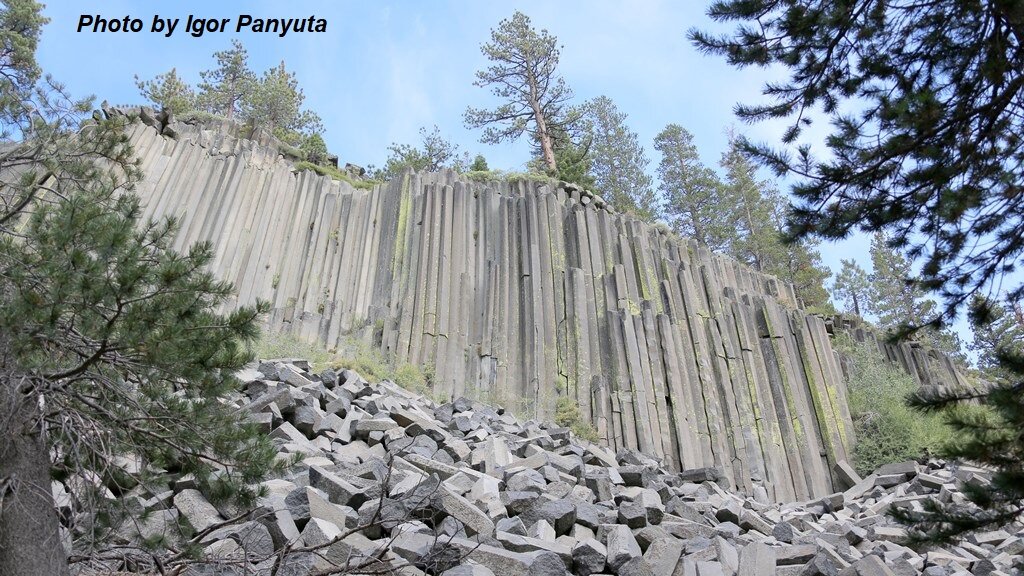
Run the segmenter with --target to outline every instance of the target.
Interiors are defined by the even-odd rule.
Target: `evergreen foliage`
[[[990,317],[985,319],[975,315],[970,316],[974,339],[969,348],[977,354],[977,366],[987,379],[1002,382],[1012,382],[1015,376],[1007,367],[999,364],[998,355],[1000,350],[1015,354],[1024,354],[1024,309],[1019,302],[989,302]],[[973,305],[975,309],[983,309],[987,306],[981,296],[976,296]]]
[[[305,159],[309,162],[319,165],[324,165],[327,163],[329,154],[326,144],[319,133],[314,133],[303,140],[300,147],[300,151]]]
[[[157,76],[153,79],[144,81],[135,76],[135,80],[142,96],[158,107],[169,111],[177,115],[197,109],[197,96],[192,88],[178,76],[176,69],[172,68],[169,72]]]
[[[744,120],[792,119],[781,150],[744,141],[744,149],[781,175],[792,175],[797,205],[788,222],[792,237],[844,238],[854,230],[887,233],[884,244],[922,262],[913,287],[937,295],[943,307],[932,310],[904,294],[907,276],[899,273],[900,263],[888,258],[875,268],[902,281],[881,291],[914,316],[886,316],[902,325],[898,337],[925,323],[936,330],[969,306],[976,325],[989,325],[993,319],[992,301],[972,299],[1009,279],[1024,254],[1024,202],[1020,201],[1024,170],[1024,14],[1018,2],[954,2],[950,1],[892,2],[804,0],[782,3],[765,0],[718,0],[708,10],[714,20],[738,24],[733,32],[721,36],[692,30],[689,37],[704,51],[724,56],[733,66],[782,66],[790,78],[766,86],[767,104],[737,106],[737,112]],[[974,530],[1004,523],[1024,514],[1024,374],[1024,356],[1002,347],[993,356],[1011,378],[986,388],[974,390],[941,389],[915,392],[911,404],[927,412],[941,411],[955,427],[958,439],[945,447],[942,455],[993,467],[992,485],[968,484],[964,487],[970,503],[927,501],[923,513],[904,508],[893,513],[912,526],[913,541],[947,541]],[[817,109],[832,123],[827,159],[817,158],[800,138],[802,128],[811,122],[811,109]],[[1024,283],[1013,281],[1005,296],[1013,303],[1024,297]]]
[[[382,169],[373,171],[375,179],[386,181],[398,176],[405,168],[411,168],[417,171],[427,171],[432,172],[447,168],[462,172],[468,163],[468,155],[460,155],[458,145],[442,136],[436,124],[431,131],[421,127],[419,131],[421,139],[420,147],[407,144],[392,143],[388,149],[390,153]]]
[[[200,108],[231,119],[240,113],[242,103],[252,96],[257,83],[255,75],[249,68],[247,51],[239,40],[233,38],[231,49],[215,52],[214,57],[218,63],[216,69],[200,72],[201,80],[197,101]]]
[[[472,162],[468,168],[468,171],[477,172],[484,172],[489,171],[488,163],[483,155],[477,154]]]
[[[661,212],[651,178],[646,172],[649,162],[636,134],[626,124],[627,115],[619,110],[611,99],[605,96],[601,96],[588,103],[588,124],[590,171],[594,179],[594,186],[617,211],[631,213],[648,222],[653,222],[659,217]]]
[[[701,163],[691,134],[678,125],[670,124],[655,138],[655,147],[663,156],[658,169],[661,191],[665,198],[666,215],[679,234],[692,237],[715,250],[728,254],[758,270],[792,284],[803,305],[812,311],[827,313],[833,311],[823,284],[830,274],[823,265],[815,244],[809,240],[785,243],[781,232],[788,210],[784,199],[772,182],[758,178],[755,165],[749,160],[735,137],[730,139],[730,147],[722,156],[723,179],[710,168]]]
[[[654,147],[662,156],[658,166],[659,190],[664,198],[665,216],[677,234],[695,239],[715,251],[729,251],[734,235],[734,228],[725,216],[729,211],[725,203],[723,185],[715,171],[701,162],[692,134],[678,124],[669,124],[655,138]]]
[[[786,242],[782,233],[790,208],[773,182],[759,179],[754,165],[735,137],[730,137],[730,148],[723,154],[721,165],[726,174],[723,183],[723,199],[719,209],[728,214],[726,221],[730,223],[733,236],[730,242],[730,252],[734,257],[760,271],[774,276],[793,285],[797,296],[803,306],[814,312],[829,313],[833,311],[824,283],[831,274],[822,263],[814,241],[809,239]]]
[[[842,268],[835,280],[832,291],[833,297],[846,305],[845,310],[863,318],[871,303],[870,288],[870,279],[866,271],[853,260],[849,259],[841,259]]]
[[[731,252],[739,259],[749,264],[756,270],[766,272],[775,253],[781,246],[780,230],[774,221],[777,206],[782,202],[781,195],[772,183],[758,178],[755,166],[739,146],[736,138],[731,137],[729,147],[723,155],[720,163],[724,171],[723,194],[728,199],[728,203],[718,208],[732,211],[729,221],[735,234],[731,244]]]
[[[517,10],[512,17],[501,21],[496,29],[491,30],[491,41],[481,46],[481,51],[493,64],[486,69],[477,71],[474,85],[491,88],[492,94],[503,102],[492,110],[468,107],[463,118],[468,128],[485,128],[481,142],[494,144],[515,140],[527,134],[540,152],[547,172],[552,175],[559,174],[555,151],[561,141],[578,142],[579,132],[583,118],[583,110],[571,107],[572,91],[557,72],[560,54],[556,38],[543,29],[539,31],[534,29],[529,18]]]
[[[926,294],[914,277],[911,262],[881,233],[876,233],[872,238],[870,250],[873,272],[871,277],[869,311],[876,316],[881,328],[892,333],[899,333],[911,326],[925,326],[915,332],[914,336],[932,348],[942,351],[966,366],[966,360],[959,337],[950,330],[925,325],[930,317],[936,314],[936,303],[927,298]]]
[[[689,35],[703,51],[724,56],[735,66],[783,66],[790,74],[789,80],[766,86],[769,103],[737,106],[738,116],[749,121],[782,118],[793,120],[782,142],[793,151],[744,142],[748,151],[778,173],[796,176],[792,191],[798,202],[791,219],[792,234],[842,238],[854,230],[888,232],[893,243],[915,259],[922,256],[921,286],[940,295],[950,317],[978,291],[1014,266],[1024,251],[1024,203],[1016,201],[1024,173],[1024,108],[1024,45],[1024,18],[1015,2],[966,3],[941,0],[878,3],[861,0],[839,3],[816,0],[782,3],[765,0],[719,0],[707,10],[715,21],[739,23],[734,33],[720,36],[692,30]],[[828,142],[829,160],[818,159],[799,137],[815,106],[835,125]],[[1024,286],[1016,286],[1008,293],[1014,300],[1024,296]],[[855,112],[847,108],[856,98]]]
[[[0,152],[0,171],[8,176],[0,184],[0,328],[0,448],[0,574],[68,574],[50,484],[51,476],[95,475],[119,492],[163,469],[190,472],[210,498],[253,500],[255,481],[272,468],[275,451],[268,439],[217,400],[236,384],[232,374],[249,359],[243,344],[257,336],[257,317],[268,308],[262,303],[223,316],[215,312],[233,290],[203,270],[214,254],[208,244],[195,245],[182,255],[171,250],[175,221],[141,222],[141,207],[131,188],[139,176],[122,120],[95,116],[83,125],[82,115],[91,110],[92,100],[71,100],[56,82],[38,83],[40,73],[32,55],[42,23],[39,3],[11,0],[0,7],[0,35],[13,47],[0,54],[0,97],[7,105],[0,112],[3,133],[20,137]],[[84,496],[76,502],[75,517],[93,531],[117,511],[85,507],[90,501]],[[142,461],[141,472],[118,466],[123,459]]]
[[[266,129],[283,142],[290,144],[298,144],[305,137],[323,130],[319,116],[308,110],[301,109],[305,97],[294,74],[287,71],[283,60],[279,65],[266,71],[254,88],[250,98],[242,101],[242,114],[244,119],[255,127]]]
[[[232,40],[232,48],[214,53],[218,65],[215,69],[202,72],[198,95],[188,83],[178,76],[175,69],[144,82],[136,76],[136,83],[143,97],[156,106],[170,110],[176,114],[206,112],[248,123],[254,129],[264,129],[287,145],[301,145],[308,139],[323,132],[320,116],[302,108],[305,97],[294,74],[287,70],[284,62],[268,70],[259,79],[248,67],[248,53],[239,41]]]
[[[573,114],[579,114],[581,119],[578,128],[580,135],[574,138],[567,135],[562,130],[557,128],[553,130],[553,151],[557,166],[556,170],[552,172],[547,167],[542,151],[535,147],[534,156],[527,164],[528,170],[535,173],[546,174],[563,181],[574,183],[586,189],[595,189],[596,181],[592,173],[593,159],[591,153],[592,138],[588,135],[591,129],[591,122],[584,110],[585,108],[573,108]]]

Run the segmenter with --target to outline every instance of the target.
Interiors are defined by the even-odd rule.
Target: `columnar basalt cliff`
[[[401,361],[434,366],[436,392],[445,397],[467,395],[505,404],[521,415],[551,418],[558,396],[570,396],[610,446],[636,448],[679,470],[703,469],[737,490],[778,500],[800,500],[840,490],[834,464],[847,458],[854,442],[840,365],[823,319],[800,311],[791,287],[657,227],[610,211],[599,198],[570,186],[548,181],[470,182],[453,173],[413,174],[366,190],[307,171],[297,172],[273,147],[236,137],[230,126],[158,125],[134,122],[129,130],[146,175],[139,189],[149,216],[180,216],[179,247],[204,239],[216,247],[215,272],[237,286],[239,304],[262,298],[274,303],[269,327],[333,347],[361,338]]]

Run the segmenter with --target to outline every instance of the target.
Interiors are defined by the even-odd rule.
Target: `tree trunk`
[[[547,131],[546,123],[543,120],[543,116],[538,113],[538,124],[543,127],[540,133],[541,145],[542,151],[546,166],[552,175],[557,174],[557,165],[550,136]]]
[[[537,136],[540,144],[543,157],[546,166],[551,175],[557,175],[557,164],[549,131],[546,120],[541,107],[536,77],[528,71],[527,74],[527,81],[530,88],[529,103],[534,114],[534,119],[537,129]]]
[[[37,428],[33,426],[31,414],[36,406],[18,402],[18,393],[9,379],[0,386],[0,420],[11,426],[3,430],[4,438],[0,445],[0,576],[21,576],[30,575],[65,576],[69,574],[66,553],[61,541],[59,523],[52,495],[49,452]]]

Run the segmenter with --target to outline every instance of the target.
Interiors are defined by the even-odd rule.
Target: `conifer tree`
[[[911,263],[892,243],[890,239],[880,232],[873,236],[870,249],[873,271],[871,277],[870,292],[871,296],[869,310],[878,320],[880,326],[891,333],[899,333],[909,326],[924,326],[914,334],[916,338],[932,348],[942,351],[964,365],[966,360],[959,337],[951,330],[926,326],[928,319],[936,314],[936,303],[929,298],[915,279]]]
[[[485,157],[481,154],[477,154],[474,158],[468,169],[471,171],[476,171],[480,172],[489,171],[488,164]]]
[[[591,121],[582,108],[572,108],[571,114],[579,114],[581,119],[578,125],[578,136],[570,136],[560,127],[553,128],[551,132],[554,152],[557,168],[554,172],[548,170],[541,149],[535,146],[534,151],[535,156],[527,165],[530,171],[549,175],[561,180],[574,183],[586,189],[596,189],[596,181],[593,174],[592,139],[590,132]]]
[[[157,76],[150,80],[142,81],[137,75],[135,78],[136,84],[140,91],[141,95],[157,107],[167,110],[175,114],[179,114],[190,111],[195,110],[197,106],[197,97],[191,86],[177,75],[176,69],[172,68],[169,72]]]
[[[933,309],[934,303],[924,299],[924,293],[913,280],[913,272],[910,261],[897,250],[889,244],[890,240],[883,233],[877,233],[871,238],[870,255],[873,269],[871,287],[871,311],[876,315],[881,326],[886,329],[897,329],[903,324],[920,324]]]
[[[835,280],[833,287],[833,296],[844,303],[847,311],[863,318],[868,310],[870,299],[870,281],[867,272],[851,259],[841,259],[842,268]]]
[[[973,333],[973,343],[968,347],[978,355],[977,366],[987,378],[999,381],[1012,382],[1015,375],[998,361],[998,355],[1001,350],[1017,354],[1024,354],[1024,307],[1018,302],[995,301],[987,304],[991,311],[991,316],[988,322],[983,322],[981,318],[971,316],[971,326]],[[978,295],[973,304],[976,309],[986,305]]]
[[[580,124],[583,120],[582,110],[569,107],[574,94],[557,71],[560,53],[556,38],[543,29],[537,32],[528,16],[518,11],[509,19],[502,20],[491,32],[491,41],[481,46],[481,52],[493,63],[487,69],[477,71],[474,86],[491,87],[491,92],[503,102],[492,110],[468,107],[463,118],[469,128],[486,128],[480,141],[494,144],[518,139],[526,133],[537,148],[547,172],[556,176],[559,172],[555,154],[560,138],[578,144]]]
[[[299,144],[303,137],[323,131],[320,117],[313,112],[302,108],[305,97],[294,74],[287,70],[283,60],[279,65],[266,71],[254,88],[250,97],[242,103],[243,118],[255,127],[266,129],[282,141],[289,144]]]
[[[594,186],[615,209],[621,212],[630,212],[649,222],[656,221],[661,212],[651,178],[646,172],[649,162],[636,134],[626,124],[627,115],[619,110],[611,99],[605,96],[601,96],[589,102],[588,107],[591,169],[595,182]]]
[[[878,3],[862,0],[840,3],[816,0],[781,3],[765,0],[717,0],[707,11],[715,21],[738,24],[734,32],[720,35],[691,30],[690,37],[701,50],[724,57],[735,66],[780,66],[789,77],[765,87],[768,103],[738,105],[737,114],[746,121],[789,119],[781,150],[744,141],[747,151],[778,174],[792,176],[796,205],[790,222],[793,235],[841,238],[858,229],[869,233],[884,231],[913,259],[921,257],[920,285],[942,299],[948,317],[1024,256],[1024,203],[1015,200],[1024,177],[1024,139],[1016,136],[1024,131],[1024,42],[1024,19],[1016,2],[956,2],[949,0]],[[816,154],[810,142],[801,140],[803,129],[813,121],[807,112],[818,105],[833,128],[825,142],[829,154]],[[1009,294],[1014,300],[1024,296],[1024,283],[1016,282]],[[856,102],[857,112],[852,114],[844,104]]]
[[[307,161],[319,165],[325,165],[328,159],[329,153],[327,146],[322,136],[318,133],[313,133],[303,139],[300,149]]]
[[[401,174],[404,169],[411,168],[417,171],[435,172],[447,168],[462,170],[468,162],[468,158],[460,157],[458,145],[442,136],[436,124],[430,132],[423,126],[419,131],[421,141],[419,146],[404,144],[392,143],[388,148],[390,153],[383,168],[375,172],[374,178],[380,180],[389,180]]]
[[[248,68],[248,54],[241,42],[233,38],[231,49],[215,52],[214,57],[217,62],[217,68],[200,72],[201,81],[197,100],[199,105],[213,113],[222,115],[231,120],[240,112],[242,104],[251,96],[256,85],[256,75]]]
[[[723,195],[723,185],[715,172],[701,162],[691,133],[677,124],[669,124],[655,138],[654,147],[662,156],[658,167],[659,189],[664,200],[665,215],[673,229],[680,235],[693,238],[716,251],[729,251],[735,237],[733,224],[730,219],[732,211]]]
[[[257,316],[266,310],[264,303],[221,316],[216,311],[233,290],[203,270],[213,255],[209,244],[197,245],[180,255],[170,248],[175,231],[174,221],[144,222],[132,186],[139,176],[121,119],[97,116],[83,125],[81,113],[91,109],[91,100],[72,101],[54,81],[41,82],[33,55],[43,19],[39,3],[11,0],[0,7],[0,37],[10,49],[0,54],[0,100],[23,103],[0,110],[2,132],[20,137],[0,151],[0,172],[8,174],[17,166],[19,177],[0,181],[0,321],[0,561],[0,574],[69,574],[51,489],[51,476],[93,475],[118,491],[169,468],[191,473],[209,497],[253,499],[255,481],[271,467],[275,452],[268,439],[217,400],[236,384],[232,375],[249,357],[243,344],[257,335]],[[100,526],[98,509],[80,508],[73,517]],[[141,472],[120,468],[116,463],[122,455],[143,463]],[[77,504],[90,503],[87,492]]]

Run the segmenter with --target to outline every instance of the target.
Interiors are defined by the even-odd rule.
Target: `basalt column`
[[[237,137],[228,125],[201,127],[176,123],[173,139],[142,123],[134,123],[130,133],[146,175],[139,189],[149,216],[178,216],[181,223],[178,247],[204,239],[215,246],[214,273],[235,283],[239,305],[261,298],[273,303],[268,327],[336,349],[356,339],[381,349],[396,360],[434,367],[436,393],[445,396],[474,395],[503,405],[523,416],[552,417],[557,398],[568,395],[610,446],[637,448],[680,470],[715,467],[725,483],[750,494],[761,487],[775,500],[792,500],[824,495],[839,488],[831,472],[837,460],[847,459],[853,440],[841,370],[824,319],[801,312],[791,287],[655,226],[612,212],[592,194],[550,181],[466,181],[453,173],[409,174],[367,190],[308,171],[299,172],[273,147]]]

